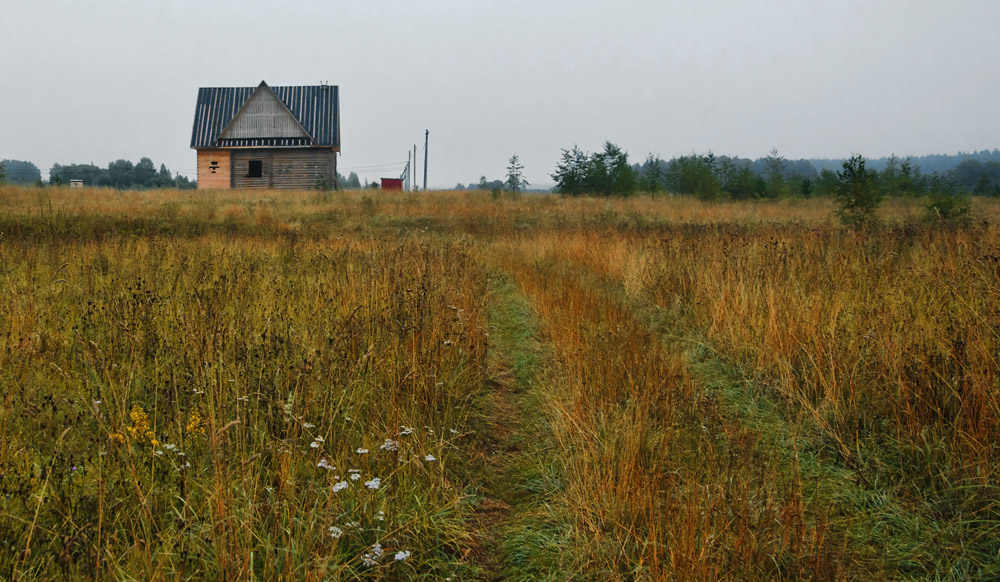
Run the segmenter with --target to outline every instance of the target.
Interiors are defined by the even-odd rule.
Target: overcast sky
[[[197,88],[208,86],[313,85],[325,81],[340,87],[342,150],[338,169],[372,179],[397,175],[415,143],[423,153],[424,129],[430,130],[428,185],[432,188],[503,177],[508,157],[518,153],[532,185],[547,186],[563,148],[599,149],[604,140],[614,141],[639,162],[650,152],[666,158],[697,151],[757,158],[774,148],[787,158],[951,153],[1000,147],[1000,2],[993,0],[618,0],[431,0],[275,1],[8,0],[3,3],[0,42],[0,157],[33,161],[45,174],[52,163],[96,163],[143,157],[195,178],[195,152],[189,148]]]

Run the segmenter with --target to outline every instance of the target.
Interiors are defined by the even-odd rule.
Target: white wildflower
[[[367,454],[369,453],[369,450],[365,448],[358,448],[357,450],[356,448],[356,453],[360,455]]]
[[[332,538],[338,539],[342,536],[343,530],[336,526],[330,526],[328,530]]]
[[[325,438],[321,436],[316,436],[315,438],[314,436],[314,441],[322,443],[323,442],[325,442]]]
[[[376,565],[378,560],[384,555],[384,551],[379,542],[371,546],[370,551],[362,556],[362,562],[367,566],[372,566]]]
[[[337,468],[333,466],[324,458],[321,458],[317,465],[317,467],[323,468],[329,470],[333,470]]]
[[[309,422],[303,424],[303,427],[307,429],[310,429],[315,427],[315,425]]]
[[[424,457],[424,461],[428,462],[432,462],[436,461],[436,457],[433,456],[435,455],[430,454],[426,454]]]
[[[453,428],[449,429],[449,431],[450,433],[456,435],[460,433],[459,431]]]
[[[401,426],[401,430],[399,433],[400,436],[406,436],[411,434],[414,432],[414,428],[405,426]]]
[[[394,556],[395,561],[403,561],[410,557],[411,553],[408,549],[407,551],[398,551]]]
[[[345,489],[350,485],[347,481],[339,481],[333,485],[332,490],[333,493],[336,493]]]
[[[384,521],[385,518],[384,511],[379,510],[376,516],[376,519],[380,521]]]
[[[314,441],[310,443],[310,447],[316,449],[314,448],[319,448],[319,443],[315,441]]]
[[[349,476],[349,477],[352,481],[356,481],[360,479],[361,478],[360,474],[356,473],[351,473]]]
[[[376,490],[380,487],[381,481],[379,477],[375,477],[370,480],[364,483],[367,488],[371,490]]]
[[[399,447],[399,443],[397,441],[387,438],[384,442],[380,447],[381,450],[392,451],[397,451]]]
[[[173,451],[177,449],[177,445],[168,443],[163,445],[163,448],[168,451]]]

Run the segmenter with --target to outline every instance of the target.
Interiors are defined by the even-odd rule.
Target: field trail
[[[474,465],[480,478],[474,501],[474,514],[470,526],[474,540],[472,558],[483,570],[483,580],[531,579],[553,558],[544,554],[553,547],[542,539],[546,537],[547,506],[559,483],[550,459],[555,449],[555,443],[542,410],[537,389],[537,376],[543,372],[544,354],[530,306],[509,281],[501,278],[493,287],[494,300],[490,320],[489,381],[479,402],[478,453]]]
[[[537,316],[537,324],[552,353],[549,366],[528,395],[540,399],[532,423],[507,423],[509,434],[498,432],[500,442],[513,442],[526,427],[546,426],[555,445],[549,455],[553,486],[533,517],[546,534],[532,537],[532,551],[549,548],[537,556],[535,574],[591,571],[597,562],[611,566],[602,579],[631,579],[633,564],[641,563],[653,579],[665,579],[678,570],[691,579],[768,578],[797,575],[819,580],[837,578],[838,570],[830,556],[825,518],[805,501],[797,469],[788,470],[776,445],[764,438],[763,426],[750,426],[730,411],[728,401],[695,362],[690,343],[678,339],[681,313],[651,317],[647,307],[628,300],[618,283],[587,262],[587,252],[571,249],[565,240],[550,249],[525,241],[504,253],[504,265]],[[526,519],[508,519],[506,545],[517,539],[516,527],[533,523]],[[570,559],[558,555],[559,542],[588,549]],[[721,536],[721,547],[707,547],[702,540],[711,535]],[[498,403],[496,419],[504,418],[503,405]],[[507,507],[517,508],[517,499],[507,499]],[[507,515],[527,512],[513,508]]]

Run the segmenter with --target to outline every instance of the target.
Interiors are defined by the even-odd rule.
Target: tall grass
[[[461,485],[451,482],[466,453],[459,439],[470,418],[469,400],[483,382],[485,340],[482,317],[485,279],[462,242],[448,242],[432,247],[412,239],[297,242],[279,237],[242,238],[211,234],[182,239],[110,234],[101,240],[63,242],[64,231],[56,229],[23,239],[5,236],[0,243],[0,264],[6,299],[0,305],[0,384],[5,387],[0,415],[0,486],[2,491],[0,574],[4,577],[93,577],[146,579],[351,576],[353,572],[442,577],[471,568],[461,559],[466,542]]]
[[[712,203],[669,197],[612,200],[537,196],[498,200],[478,191],[416,195],[361,192],[128,192],[0,187],[0,520],[0,577],[16,579],[478,579],[521,570],[478,557],[489,521],[475,518],[476,491],[518,482],[481,468],[485,454],[471,427],[526,431],[517,454],[552,459],[543,507],[531,495],[531,509],[509,508],[521,520],[535,514],[558,539],[500,528],[516,540],[489,539],[542,576],[599,580],[992,579],[1000,572],[998,465],[1000,314],[998,203],[976,199],[974,224],[961,230],[918,221],[920,201],[893,201],[882,208],[884,227],[857,233],[837,228],[830,200]],[[485,405],[498,386],[486,354],[525,359],[510,339],[493,340],[490,319],[516,319],[553,357],[523,360],[501,405]],[[513,280],[531,310],[502,314],[520,301],[492,297],[492,276]],[[530,429],[503,417],[536,404]]]

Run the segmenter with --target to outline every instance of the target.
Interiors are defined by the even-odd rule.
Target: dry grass
[[[542,403],[534,435],[545,434],[557,445],[546,522],[559,539],[523,536],[504,546],[527,562],[534,551],[537,577],[626,580],[992,578],[1000,572],[999,460],[1000,244],[995,200],[976,200],[974,226],[962,230],[921,223],[917,201],[892,201],[881,210],[885,227],[858,233],[837,228],[829,200],[710,204],[685,198],[565,199],[543,195],[499,200],[477,191],[414,196],[360,192],[120,192],[0,187],[0,278],[7,293],[0,305],[0,382],[5,387],[0,415],[0,578],[194,578],[466,579],[489,576],[475,559],[476,522],[468,517],[478,477],[467,427],[492,425],[480,403],[488,380],[487,351],[517,348],[490,339],[491,276],[510,276],[531,308],[552,361],[537,361],[521,396]],[[377,542],[387,551],[376,567],[362,563]],[[400,450],[378,449],[390,438]]]

